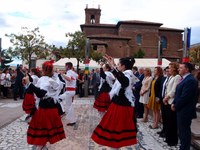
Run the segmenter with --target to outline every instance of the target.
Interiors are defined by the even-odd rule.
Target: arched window
[[[140,34],[139,33],[136,37],[136,43],[139,45],[141,45],[142,41],[142,35]]]
[[[90,20],[91,24],[95,24],[95,16],[93,15],[92,14]]]
[[[162,48],[167,49],[167,38],[165,36],[161,36],[161,40]]]

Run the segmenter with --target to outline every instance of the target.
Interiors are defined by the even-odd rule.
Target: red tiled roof
[[[96,39],[100,38],[101,40],[101,38],[108,39],[125,39],[130,40],[131,38],[132,37],[122,36],[117,35],[105,34],[100,34],[96,35],[89,35],[86,37],[93,39],[91,38],[96,38]]]
[[[128,20],[126,21],[119,21],[117,24],[117,26],[120,26],[122,24],[136,24],[143,25],[147,25],[160,26],[164,24],[160,23],[146,21],[134,20]]]
[[[82,31],[83,29],[83,27],[93,27],[106,28],[116,28],[116,25],[114,24],[81,24],[80,26]]]
[[[170,28],[164,27],[160,27],[159,30],[162,31],[171,31],[184,32],[184,30],[180,29]]]

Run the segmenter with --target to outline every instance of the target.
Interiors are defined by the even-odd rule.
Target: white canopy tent
[[[78,67],[77,66],[77,59],[75,58],[62,58],[53,64],[54,66],[54,68],[64,69],[65,65],[65,63],[70,62],[73,64],[74,68]],[[99,64],[93,60],[90,60],[89,67],[91,68],[95,68],[99,67]],[[85,68],[85,64],[81,62],[79,64],[79,68],[84,69]]]
[[[144,68],[146,67],[153,68],[157,66],[158,66],[157,63],[157,58],[136,58],[135,61],[136,61],[134,66],[137,66],[139,68],[143,67]],[[72,62],[73,65],[76,69],[77,63],[77,62],[76,58],[61,58],[61,59],[54,63],[54,68],[64,69],[66,61],[67,62]],[[98,68],[99,66],[100,65],[96,62],[92,60],[90,60],[89,66],[90,70],[92,68]],[[162,59],[162,66],[160,67],[164,68],[168,66],[170,62],[166,59]],[[85,68],[85,64],[84,64],[80,62],[79,67],[83,69]],[[116,58],[114,59],[116,63],[118,63],[119,59],[120,58]]]
[[[157,63],[158,59],[156,58],[136,58],[135,60],[136,62],[134,66],[137,66],[138,68],[143,67],[147,67],[152,68],[158,66]],[[160,67],[164,68],[168,66],[170,62],[171,61],[167,61],[169,60],[163,58],[162,61],[162,66]]]

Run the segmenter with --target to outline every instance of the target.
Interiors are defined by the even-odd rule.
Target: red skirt
[[[111,102],[109,94],[107,92],[103,92],[99,94],[99,95],[96,99],[93,106],[95,108],[99,111],[105,112],[105,110],[106,112]]]
[[[27,135],[27,140],[28,144],[35,145],[46,145],[47,141],[48,142],[51,144],[55,143],[65,138],[65,133],[63,127],[63,126],[60,115],[58,113],[58,109],[56,108],[51,108],[47,109],[39,108],[39,110],[38,108],[33,116],[28,128]]]
[[[118,148],[126,146],[133,145],[137,143],[136,134],[137,134],[136,121],[134,110],[134,108],[130,106],[121,106],[114,103],[111,103],[111,104],[108,110],[97,127],[95,129],[91,137],[95,142],[101,145],[108,146],[114,148]]]
[[[23,102],[22,107],[25,112],[25,113],[30,114],[32,111],[33,110],[35,109],[35,99],[33,94],[26,93],[24,97],[24,98]]]

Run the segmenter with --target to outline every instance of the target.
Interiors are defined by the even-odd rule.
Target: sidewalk
[[[0,115],[1,113],[0,122],[0,129],[23,115],[24,113],[21,106],[22,102],[22,100],[15,101],[12,99],[3,99],[0,97],[1,98],[0,101]]]
[[[93,142],[90,137],[94,129],[100,120],[98,113],[92,106],[94,101],[93,97],[81,98],[75,97],[74,103],[75,111],[78,120],[76,125],[72,127],[70,126],[66,126],[66,120],[65,115],[62,119],[65,130],[66,135],[66,139],[52,145],[48,144],[47,146],[49,150],[109,150],[111,149],[105,146],[101,146]],[[26,133],[28,125],[24,122],[25,116],[25,115],[17,119],[8,125],[0,129],[0,150],[31,150],[33,146],[26,144]],[[124,147],[119,150],[133,150],[137,149],[142,150],[178,150],[180,147],[170,147],[163,141],[164,139],[160,137],[155,133],[161,129],[149,129],[150,122],[146,123],[142,123],[139,119],[138,124],[139,131],[137,136],[138,140],[138,144],[133,146]]]

